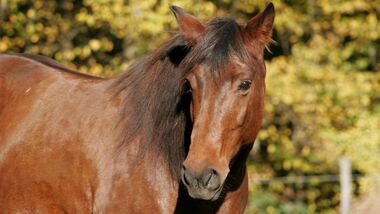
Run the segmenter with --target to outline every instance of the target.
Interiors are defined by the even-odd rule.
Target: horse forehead
[[[230,57],[229,61],[224,68],[221,73],[225,80],[230,81],[240,76],[245,76],[247,79],[251,74],[250,69],[251,71],[251,69],[248,63],[233,55],[233,56]]]
[[[247,77],[252,74],[250,72],[251,69],[248,63],[233,55],[227,59],[228,61],[224,67],[219,69],[212,68],[212,66],[205,63],[200,64],[193,72],[189,74],[189,78],[193,78],[194,79],[201,84],[203,83],[209,85],[206,83],[221,83],[212,85],[219,85],[224,82],[231,82],[235,77],[243,75]]]

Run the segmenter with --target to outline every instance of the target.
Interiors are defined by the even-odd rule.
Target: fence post
[[[351,183],[352,179],[351,178],[351,163],[346,157],[342,157],[339,161],[340,171],[340,180],[341,194],[340,209],[340,213],[343,214],[348,214],[350,213],[351,195],[352,190]]]

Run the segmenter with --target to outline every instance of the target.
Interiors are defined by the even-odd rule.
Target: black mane
[[[207,31],[201,36],[201,40],[193,47],[180,35],[175,37],[158,50],[134,63],[128,71],[116,78],[112,88],[116,89],[116,93],[127,93],[124,97],[124,108],[121,114],[121,120],[126,120],[121,135],[121,147],[136,138],[141,137],[143,144],[140,150],[141,157],[147,149],[157,150],[157,156],[163,155],[173,176],[179,178],[180,170],[188,148],[192,125],[188,113],[189,102],[191,101],[191,95],[187,94],[185,87],[185,76],[195,66],[204,62],[209,65],[212,71],[220,71],[228,64],[232,53],[243,60],[247,59],[247,52],[243,43],[240,27],[233,19],[215,19],[208,24]]]

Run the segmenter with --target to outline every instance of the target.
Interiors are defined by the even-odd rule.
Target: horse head
[[[263,115],[265,88],[265,78],[266,70],[264,62],[263,51],[267,44],[271,42],[271,32],[275,14],[273,5],[269,4],[264,11],[250,20],[244,25],[239,25],[232,19],[216,19],[208,23],[203,23],[180,8],[173,6],[172,10],[176,17],[182,35],[191,45],[191,50],[179,65],[187,69],[185,87],[191,97],[189,105],[189,114],[192,124],[190,143],[186,158],[182,165],[181,180],[186,187],[190,196],[197,199],[210,200],[215,200],[219,198],[232,165],[241,150],[245,148],[251,148],[261,125]]]

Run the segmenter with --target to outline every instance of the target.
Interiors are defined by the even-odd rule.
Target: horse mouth
[[[210,191],[205,189],[197,189],[186,187],[187,191],[190,197],[194,198],[192,199],[211,201],[216,201],[219,197],[222,191],[223,187],[223,185],[221,185],[218,189],[214,191]]]

